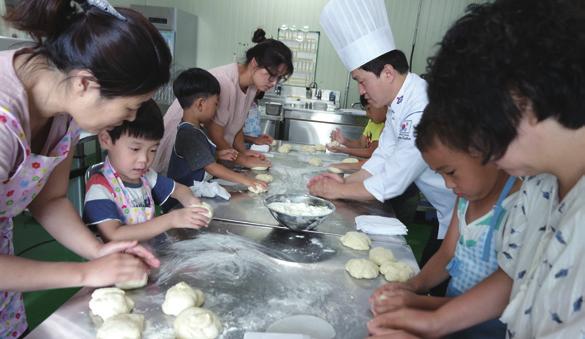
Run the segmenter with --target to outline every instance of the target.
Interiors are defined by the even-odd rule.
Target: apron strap
[[[482,257],[483,261],[489,261],[491,250],[491,245],[494,232],[501,215],[504,210],[502,204],[503,202],[510,192],[515,183],[517,178],[511,175],[507,180],[503,189],[493,209],[493,213],[490,222],[488,233],[486,237],[486,241]]]

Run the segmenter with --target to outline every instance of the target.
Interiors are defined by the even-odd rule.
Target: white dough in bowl
[[[359,161],[358,159],[354,158],[349,157],[351,158],[346,158],[341,161],[343,163],[351,164],[356,163],[360,162]]]
[[[354,231],[350,231],[340,238],[341,243],[345,246],[357,250],[369,250],[371,242],[370,238],[366,234]]]
[[[310,165],[318,167],[322,165],[322,160],[319,158],[313,157],[309,159],[308,162]]]
[[[278,149],[278,152],[281,153],[289,153],[291,151],[292,147],[292,145],[288,144],[283,144],[285,145],[281,145]]]
[[[293,216],[311,217],[315,217],[324,216],[330,214],[332,210],[326,206],[312,206],[302,202],[298,203],[288,202],[273,202],[267,205],[269,208],[277,212]]]
[[[213,216],[213,208],[209,204],[205,202],[201,202],[200,204],[195,204],[191,205],[191,207],[195,207],[202,208],[207,210],[207,217],[211,220]]]
[[[273,181],[273,176],[269,174],[259,174],[255,176],[256,179],[262,181],[269,183]]]
[[[394,261],[395,259],[394,255],[393,255],[392,251],[382,247],[375,247],[370,250],[369,255],[369,259],[376,263],[378,265],[382,265],[382,263],[389,261]]]
[[[97,332],[96,339],[142,339],[142,331],[144,327],[144,316],[141,314],[120,314],[110,318],[104,322]]]
[[[396,261],[388,261],[383,263],[380,267],[380,273],[384,275],[385,279],[390,282],[404,282],[411,278],[414,273],[411,267],[405,263]]]
[[[220,321],[216,314],[209,310],[202,308],[194,307],[190,307],[180,313],[174,322],[175,336],[179,339],[213,339],[218,337],[222,330],[222,326]]]
[[[343,173],[344,172],[340,169],[336,167],[328,167],[328,171],[332,173],[339,174]]]
[[[149,276],[145,273],[141,279],[137,280],[132,280],[124,282],[117,283],[116,282],[115,287],[125,290],[140,288],[144,287],[147,283],[148,277]]]
[[[202,291],[196,288],[193,288],[184,282],[179,282],[168,290],[167,290],[164,301],[162,305],[162,309],[165,314],[176,316],[184,310],[190,307],[197,307],[202,305],[205,299]]]
[[[92,294],[91,300],[89,302],[89,308],[94,315],[98,316],[104,321],[116,315],[121,314],[128,313],[134,308],[134,303],[130,298],[126,296],[125,292],[121,289],[113,287],[105,288],[96,289]]]
[[[373,261],[366,259],[350,259],[345,266],[346,271],[353,277],[359,279],[372,279],[377,277],[379,272],[378,266]]]

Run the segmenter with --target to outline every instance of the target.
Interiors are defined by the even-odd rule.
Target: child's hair
[[[36,42],[32,50],[24,50],[20,53],[30,53],[29,60],[38,55],[45,57],[49,65],[65,73],[75,69],[88,69],[100,86],[100,94],[105,97],[112,97],[142,95],[155,90],[170,79],[171,54],[167,45],[158,31],[144,16],[130,9],[120,8],[116,10],[126,19],[120,19],[98,8],[88,4],[86,0],[75,0],[77,6],[71,0],[19,0],[13,8],[8,10],[4,18],[16,28],[30,33]]]
[[[285,44],[280,41],[272,39],[266,39],[264,29],[259,28],[254,32],[252,40],[256,45],[247,50],[245,57],[245,64],[248,65],[254,58],[259,67],[267,69],[272,74],[277,74],[279,65],[285,65],[286,69],[286,74],[285,78],[289,76],[293,73],[294,69],[292,61],[292,52]]]
[[[182,72],[173,83],[173,91],[179,102],[180,106],[184,109],[188,108],[199,98],[207,98],[211,96],[220,94],[220,85],[217,79],[212,74],[205,70],[200,68],[191,68]]]
[[[361,95],[360,96],[360,103],[363,109],[365,110],[367,108],[368,104],[368,103],[367,99],[366,99],[364,94],[363,94]]]
[[[392,65],[393,68],[399,73],[403,75],[407,73],[409,70],[408,60],[403,52],[399,50],[393,50],[379,56],[372,60],[371,60],[358,68],[372,73],[379,77],[386,64]]]
[[[467,14],[458,20],[446,33],[435,56],[429,60],[427,77],[429,104],[426,111],[447,116],[446,120],[450,121],[448,139],[459,149],[473,150],[479,153],[485,161],[499,159],[504,155],[509,145],[515,139],[524,108],[530,101],[538,122],[552,117],[565,127],[574,129],[585,126],[585,82],[585,2],[581,0],[510,0],[468,6]]]
[[[253,101],[257,103],[260,100],[264,98],[265,94],[265,92],[261,91],[257,91],[257,92],[253,100]]]
[[[137,112],[135,120],[131,121],[126,120],[120,125],[108,131],[113,144],[123,135],[126,135],[130,137],[141,138],[148,140],[157,141],[163,138],[164,132],[164,125],[162,113],[160,109],[154,100],[150,99],[141,105]]]

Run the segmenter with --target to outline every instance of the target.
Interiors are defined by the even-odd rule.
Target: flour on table
[[[268,205],[269,208],[277,212],[293,216],[299,216],[314,217],[323,216],[327,215],[331,213],[331,209],[325,206],[311,206],[305,203],[279,202],[273,202]]]

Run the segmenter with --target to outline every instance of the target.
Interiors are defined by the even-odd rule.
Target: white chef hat
[[[330,0],[324,7],[320,16],[320,23],[340,58],[348,71],[352,71],[383,54],[396,49],[394,39],[388,19],[384,0]]]

